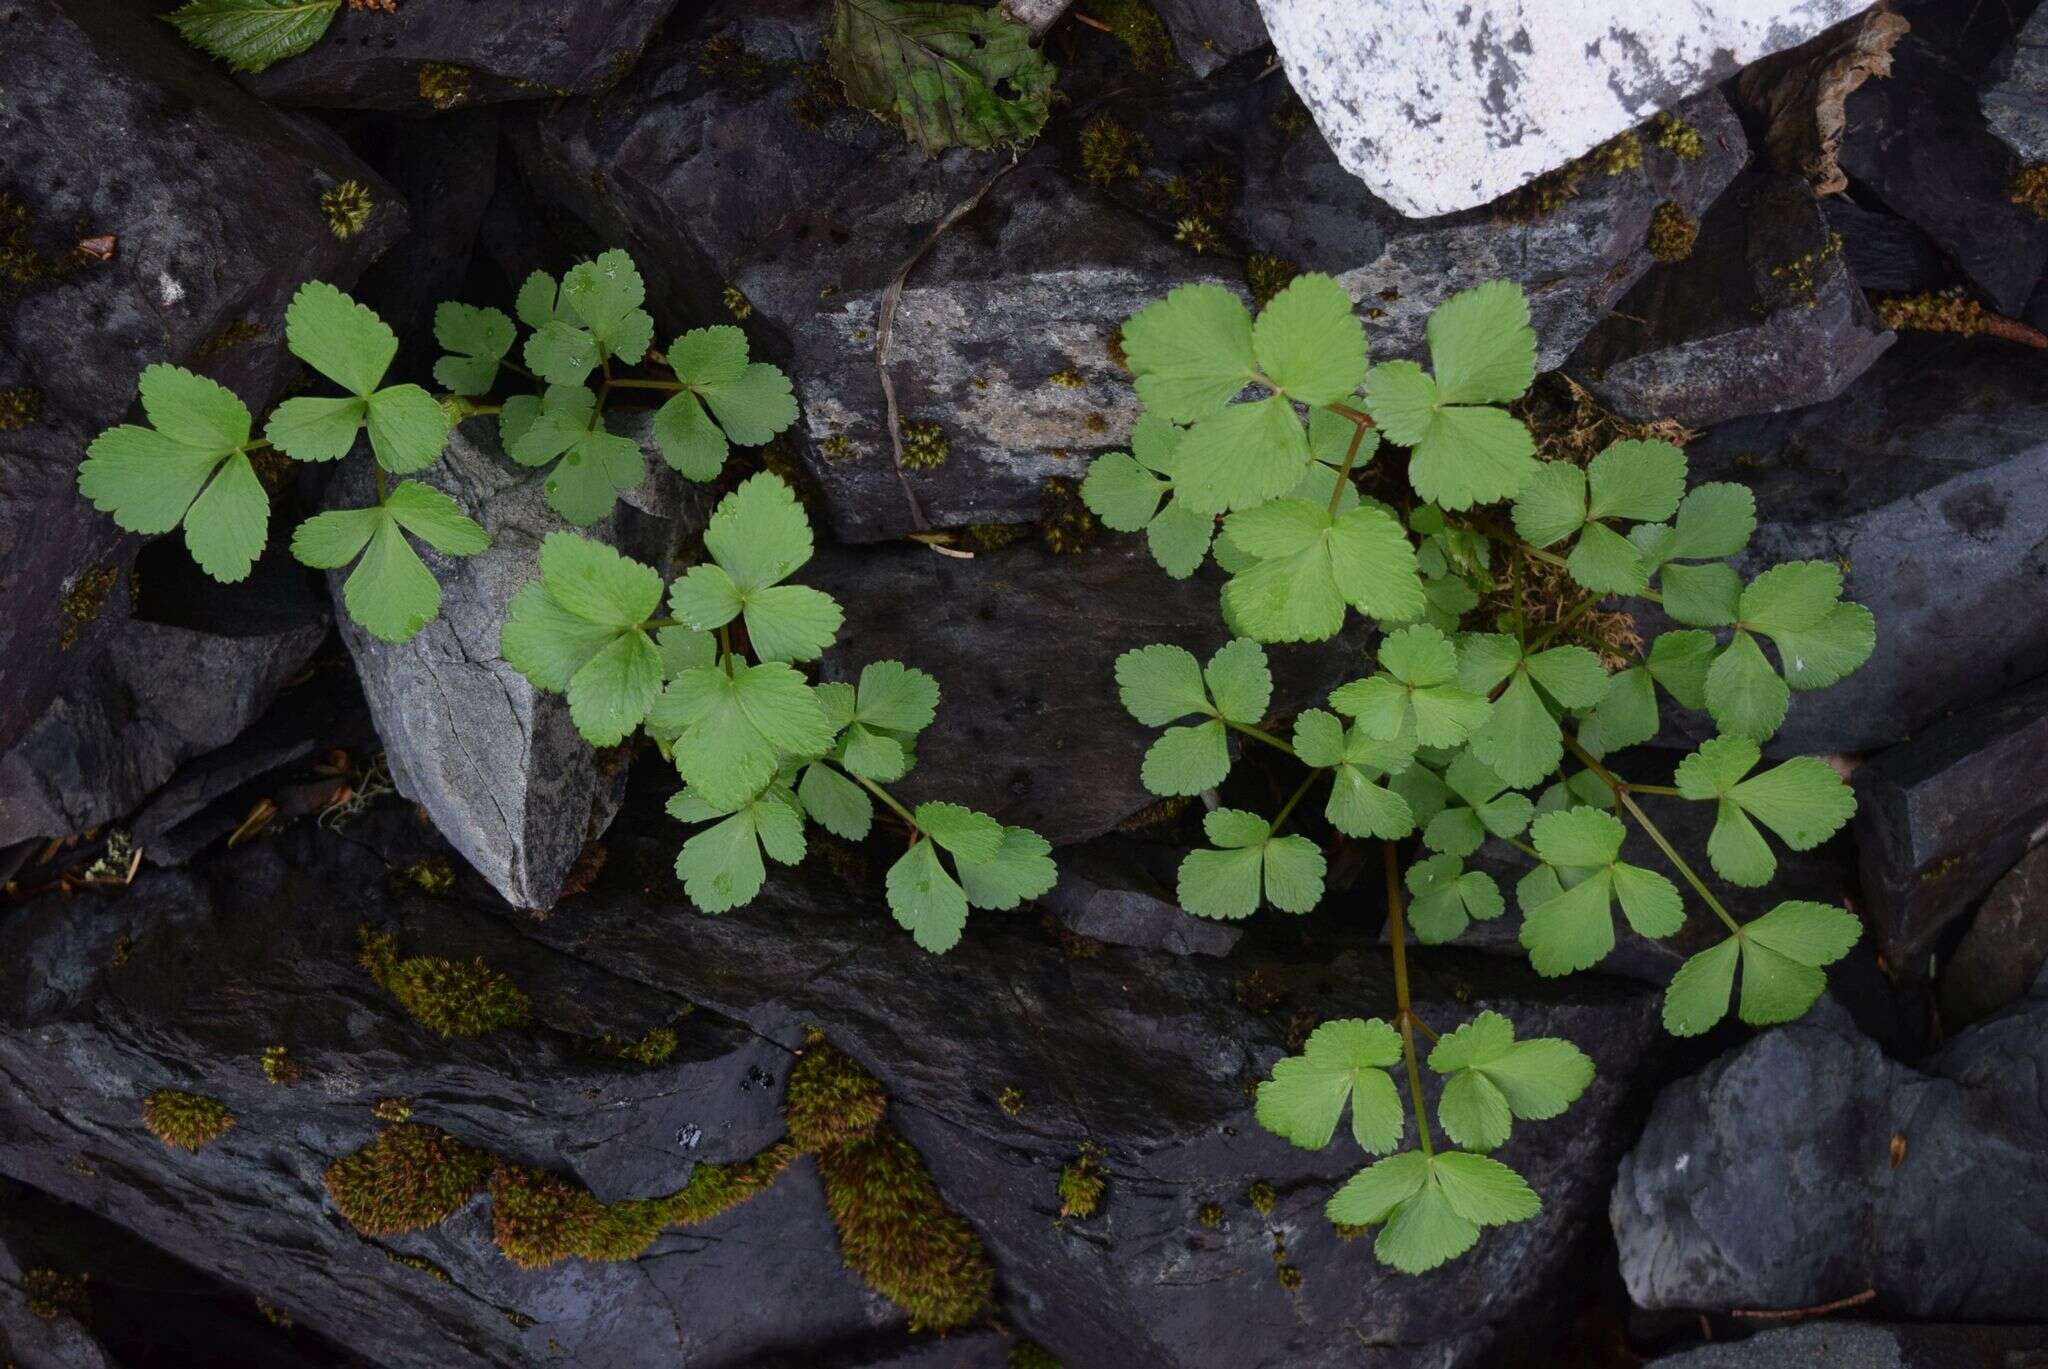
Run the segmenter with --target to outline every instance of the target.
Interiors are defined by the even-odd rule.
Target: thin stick
[[[1859,1293],[1816,1306],[1792,1309],[1737,1309],[1730,1312],[1733,1316],[1756,1320],[1794,1320],[1833,1313],[1873,1301],[1877,1296],[1875,1288],[1868,1288]]]

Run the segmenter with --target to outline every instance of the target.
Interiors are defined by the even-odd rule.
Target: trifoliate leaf
[[[1394,1029],[1382,1020],[1339,1019],[1322,1023],[1309,1035],[1301,1054],[1276,1061],[1271,1077],[1257,1086],[1256,1117],[1262,1127],[1301,1147],[1314,1150],[1329,1144],[1347,1103],[1351,1105],[1353,1138],[1369,1153],[1384,1154],[1400,1143],[1405,1114],[1398,1090],[1387,1070],[1402,1059],[1402,1045]]]
[[[1396,361],[1373,366],[1366,377],[1366,406],[1389,439],[1412,448],[1409,479],[1419,496],[1453,512],[1514,497],[1537,472],[1533,440],[1524,424],[1503,410],[1487,407],[1451,407],[1441,400],[1435,382],[1414,362]]]
[[[269,501],[244,452],[250,437],[251,415],[239,399],[215,382],[166,364],[147,366],[140,379],[142,401],[153,428],[123,425],[107,430],[92,442],[77,477],[81,492],[126,531],[161,534],[185,522],[187,546],[202,569],[213,578],[233,582],[245,578],[267,539]]]
[[[1147,409],[1174,423],[1190,423],[1218,413],[1250,383],[1259,371],[1254,352],[1253,320],[1239,297],[1218,285],[1182,285],[1127,320],[1120,337],[1139,397]]]
[[[1229,516],[1224,526],[1234,544],[1259,562],[1227,583],[1224,592],[1225,615],[1247,635],[1262,641],[1309,641],[1329,638],[1342,627],[1346,604],[1364,615],[1395,623],[1418,618],[1424,605],[1412,547],[1399,523],[1382,509],[1363,505],[1333,519],[1325,507],[1297,500],[1276,500]]]
[[[360,427],[367,422],[374,458],[389,472],[404,474],[420,470],[440,455],[450,429],[450,418],[425,390],[413,384],[378,388],[397,350],[397,337],[374,312],[325,282],[311,281],[299,289],[286,311],[287,341],[292,353],[354,396],[348,399],[295,398],[280,405],[266,426],[265,437],[286,454],[300,460],[335,460],[347,454]]]
[[[1349,293],[1328,274],[1303,272],[1273,297],[1260,314],[1253,331],[1253,352],[1266,378],[1289,398],[1314,408],[1346,398],[1363,382],[1366,369],[1366,344],[1362,324],[1354,314]]]
[[[573,534],[553,533],[543,541],[540,558],[541,579],[522,587],[513,599],[499,639],[502,656],[538,688],[567,694],[578,731],[595,746],[614,746],[644,718],[661,690],[662,658],[643,626],[660,605],[662,582],[653,569],[624,557],[606,545]],[[760,790],[760,784],[733,797],[727,808],[735,808]],[[722,802],[725,796],[706,784],[697,786],[711,801]],[[685,677],[699,677],[703,670],[692,670]]]
[[[762,850],[782,864],[794,864],[802,859],[806,849],[801,816],[787,790],[771,788],[712,826],[696,833],[685,842],[675,861],[676,876],[684,882],[685,894],[702,913],[717,914],[749,903],[759,892],[766,878]]]
[[[1491,920],[1505,911],[1505,903],[1493,878],[1482,871],[1464,871],[1462,859],[1453,855],[1438,855],[1418,862],[1407,871],[1406,883],[1411,896],[1409,922],[1418,940],[1428,945],[1449,942],[1462,934],[1470,920]]]
[[[1604,958],[1614,945],[1612,906],[1618,900],[1630,925],[1642,936],[1669,936],[1683,924],[1683,904],[1675,887],[1663,876],[1617,859],[1626,830],[1617,818],[1588,806],[1537,816],[1530,829],[1535,849],[1550,868],[1577,871],[1584,877],[1569,887],[1527,885],[1521,939],[1538,974],[1552,976],[1589,968]]]
[[[867,793],[825,762],[813,762],[805,768],[797,790],[798,797],[809,816],[830,832],[846,840],[856,842],[865,840],[872,825],[873,804]]]
[[[779,661],[748,665],[727,660],[727,670],[713,666],[686,671],[671,679],[651,706],[651,725],[676,738],[671,749],[680,776],[713,803],[736,806],[759,792],[777,772],[781,758],[817,758],[833,743],[833,731],[805,679],[792,667]]]
[[[489,546],[489,535],[444,492],[407,480],[391,491],[381,506],[335,510],[310,518],[296,530],[291,549],[302,563],[321,569],[340,569],[361,555],[362,559],[343,586],[343,601],[352,618],[378,639],[395,643],[407,641],[438,614],[441,596],[437,582],[402,533],[411,533],[447,556],[472,556]]]
[[[1386,1223],[1374,1245],[1378,1260],[1405,1273],[1418,1274],[1437,1267],[1464,1253],[1476,1242],[1480,1226],[1525,1220],[1540,1211],[1540,1202],[1517,1173],[1489,1157],[1447,1150],[1430,1157],[1412,1150],[1384,1159],[1353,1176],[1326,1204],[1325,1213],[1333,1223],[1358,1226]]]
[[[652,343],[653,321],[641,306],[645,297],[644,281],[627,252],[614,248],[591,261],[577,264],[567,272],[561,284],[559,300],[581,320],[595,341],[598,351],[629,365],[639,363]]]
[[[435,363],[434,379],[454,394],[469,396],[486,395],[494,385],[501,362],[508,353],[516,337],[516,326],[502,311],[446,301],[436,307],[434,327],[437,343],[448,352]]]
[[[1424,833],[1425,843],[1432,849],[1458,858],[1476,852],[1488,834],[1504,838],[1516,836],[1524,830],[1533,815],[1533,804],[1523,795],[1509,791],[1500,777],[1468,750],[1456,756],[1445,773],[1447,786],[1457,798],[1429,821]]]
[[[1051,846],[1042,836],[1024,827],[1003,826],[1001,842],[994,856],[984,860],[955,855],[960,881],[971,906],[1003,912],[1049,892],[1057,881],[1057,869],[1051,857]]]
[[[1861,934],[1861,923],[1844,909],[1812,902],[1790,901],[1780,904],[1727,939],[1689,958],[1674,976],[1667,992],[1662,1018],[1667,1031],[1684,1037],[1706,1031],[1726,1014],[1738,959],[1744,972],[1740,1017],[1754,1027],[1793,1021],[1805,1013],[1825,988],[1824,967],[1846,955]]]
[[[921,3],[916,0],[836,0],[827,45],[828,60],[849,102],[899,126],[927,155],[951,147],[986,149],[1023,144],[1034,138],[1047,120],[1056,70],[1033,44],[1031,31],[1002,12],[964,4]]]
[[[1731,883],[1754,888],[1768,883],[1776,872],[1776,859],[1750,819],[1761,821],[1793,850],[1810,850],[1834,834],[1855,814],[1855,794],[1826,763],[1811,757],[1797,758],[1745,779],[1761,758],[1757,743],[1745,737],[1722,737],[1708,741],[1678,765],[1675,783],[1684,799],[1717,802],[1716,822],[1707,849],[1715,871]]]
[[[704,538],[714,563],[695,567],[677,582],[671,594],[671,610],[682,622],[701,630],[715,629],[743,616],[756,657],[764,660],[814,660],[833,642],[844,619],[841,608],[831,597],[813,588],[778,583],[809,560],[814,545],[807,519],[788,485],[766,471],[750,478],[720,502]]]
[[[1656,734],[1659,724],[1652,675],[1644,666],[1634,666],[1611,677],[1608,689],[1578,730],[1577,739],[1584,748],[1598,758],[1646,741]]]
[[[238,71],[259,72],[277,62],[307,51],[326,31],[343,0],[192,0],[162,17],[177,27],[184,40]]]
[[[1674,525],[1650,524],[1633,529],[1631,537],[1642,550],[1652,571],[1669,561],[1720,558],[1736,555],[1745,548],[1756,527],[1754,496],[1748,488],[1734,483],[1716,482],[1696,487],[1681,500]]]
[[[1183,909],[1203,917],[1240,920],[1255,911],[1262,897],[1284,911],[1307,912],[1321,899],[1325,863],[1321,851],[1304,836],[1274,837],[1270,825],[1255,814],[1233,809],[1215,809],[1205,817],[1205,832],[1218,849],[1194,851],[1184,858],[1178,877],[1178,898]]]
[[[966,924],[968,902],[964,889],[942,865],[935,842],[920,838],[892,865],[885,878],[885,895],[897,922],[911,933],[918,946],[932,953],[943,953],[956,945]]]
[[[1191,726],[1170,727],[1147,751],[1140,778],[1150,791],[1164,795],[1194,795],[1221,782],[1229,770],[1227,721],[1250,725],[1263,718],[1271,693],[1272,683],[1263,647],[1240,637],[1218,649],[1204,672],[1186,650],[1166,644],[1125,652],[1116,665],[1120,696],[1127,710],[1141,722],[1156,726],[1196,714],[1208,720]]]
[[[1111,452],[1094,460],[1080,490],[1084,502],[1107,526],[1123,532],[1144,530],[1155,561],[1175,579],[1190,576],[1207,554],[1215,529],[1214,514],[1197,513],[1172,495],[1182,431],[1154,413],[1141,414],[1133,429],[1131,453]]]
[[[770,363],[749,361],[746,335],[739,328],[723,325],[689,331],[673,340],[666,355],[672,370],[687,388],[671,397],[657,412],[654,423],[655,440],[669,464],[689,478],[702,481],[714,478],[722,468],[729,441],[748,447],[765,443],[794,423],[798,412],[790,384],[784,373]],[[718,421],[713,424],[705,411],[706,404]]]
[[[1573,1044],[1558,1038],[1538,1038],[1516,1042],[1511,1021],[1488,1010],[1439,1040],[1429,1058],[1430,1069],[1447,1076],[1438,1112],[1445,1131],[1457,1144],[1475,1150],[1491,1150],[1507,1140],[1511,1119],[1544,1120],[1560,1116],[1590,1083],[1595,1072],[1591,1060]]]
[[[1370,679],[1341,686],[1330,697],[1331,706],[1358,719],[1359,725],[1371,736],[1388,740],[1412,729],[1420,745],[1449,747],[1461,744],[1486,719],[1491,707],[1483,695],[1460,687],[1457,650],[1445,633],[1425,624],[1392,631],[1382,641],[1377,652],[1382,671]]]
[[[1367,736],[1358,726],[1346,730],[1334,714],[1308,709],[1297,718],[1295,738],[1296,755],[1307,765],[1333,769],[1331,794],[1325,808],[1326,819],[1347,835],[1395,840],[1414,831],[1415,819],[1405,800],[1381,782],[1386,776],[1406,770],[1413,762],[1414,746],[1412,736],[1383,741]]]
[[[1198,513],[1216,514],[1235,509],[1248,509],[1291,491],[1310,463],[1306,435],[1288,399],[1274,394],[1261,399],[1232,405],[1192,425],[1182,437],[1177,455],[1176,499]]]

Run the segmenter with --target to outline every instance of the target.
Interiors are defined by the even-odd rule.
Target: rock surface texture
[[[1992,79],[1983,92],[1980,102],[1989,128],[2026,163],[2048,162],[2048,11],[2037,9],[1999,60]]]
[[[75,471],[90,439],[128,414],[142,367],[158,360],[199,367],[258,409],[282,388],[284,308],[300,282],[316,276],[347,288],[405,225],[403,205],[332,133],[255,101],[150,15],[92,0],[7,0],[0,4],[0,88],[11,93],[0,107],[0,238],[9,250],[0,277],[0,391],[28,395],[26,424],[0,423],[0,603],[0,750],[12,745],[121,624],[108,598],[128,570],[137,544],[78,495]],[[376,206],[359,233],[339,239],[321,210],[321,195],[347,179],[365,184]]]
[[[1793,1365],[1838,1366],[1842,1369],[1941,1369],[1964,1364],[2023,1366],[2033,1364],[2048,1347],[2048,1333],[2037,1327],[2001,1327],[1976,1325],[1828,1323],[1764,1331],[1746,1340],[1697,1348],[1659,1358],[1651,1362],[1666,1369],[1776,1369]]]
[[[1799,43],[1868,6],[1857,0],[1728,0],[1679,7],[1645,6],[1610,0],[1561,8],[1515,0],[1361,8],[1344,0],[1260,0],[1266,23],[1290,77],[1344,167],[1402,214],[1424,217],[1475,207],[1517,188],[1663,109],[1731,75],[1741,64]]]
[[[2048,1308],[2037,1272],[2048,1259],[2048,1149],[2039,1126],[2048,1061],[2048,983],[2037,982],[2025,1003],[1958,1036],[1916,1069],[1896,1063],[1844,1022],[1826,1016],[1767,1032],[1660,1096],[1640,1142],[1622,1165],[1610,1209],[1630,1297],[1644,1308],[1804,1308],[1873,1288],[1885,1309],[1924,1319],[2039,1321]]]

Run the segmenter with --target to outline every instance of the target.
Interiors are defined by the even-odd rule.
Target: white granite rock
[[[1482,205],[1565,163],[1760,57],[1793,46],[1868,7],[1867,0],[1692,0],[1663,4],[1620,0],[1408,0],[1396,5],[1361,5],[1355,0],[1259,0],[1268,28],[1293,84],[1344,166],[1399,212],[1422,218]]]

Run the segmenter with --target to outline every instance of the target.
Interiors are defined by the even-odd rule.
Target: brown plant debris
[[[1893,48],[1911,27],[1906,19],[1880,6],[1829,29],[1801,45],[1751,64],[1737,80],[1739,98],[1764,118],[1766,126],[1765,153],[1774,169],[1806,178],[1819,195],[1835,194],[1847,189],[1848,180],[1837,159],[1846,129],[1845,100],[1868,79],[1890,75]]]

